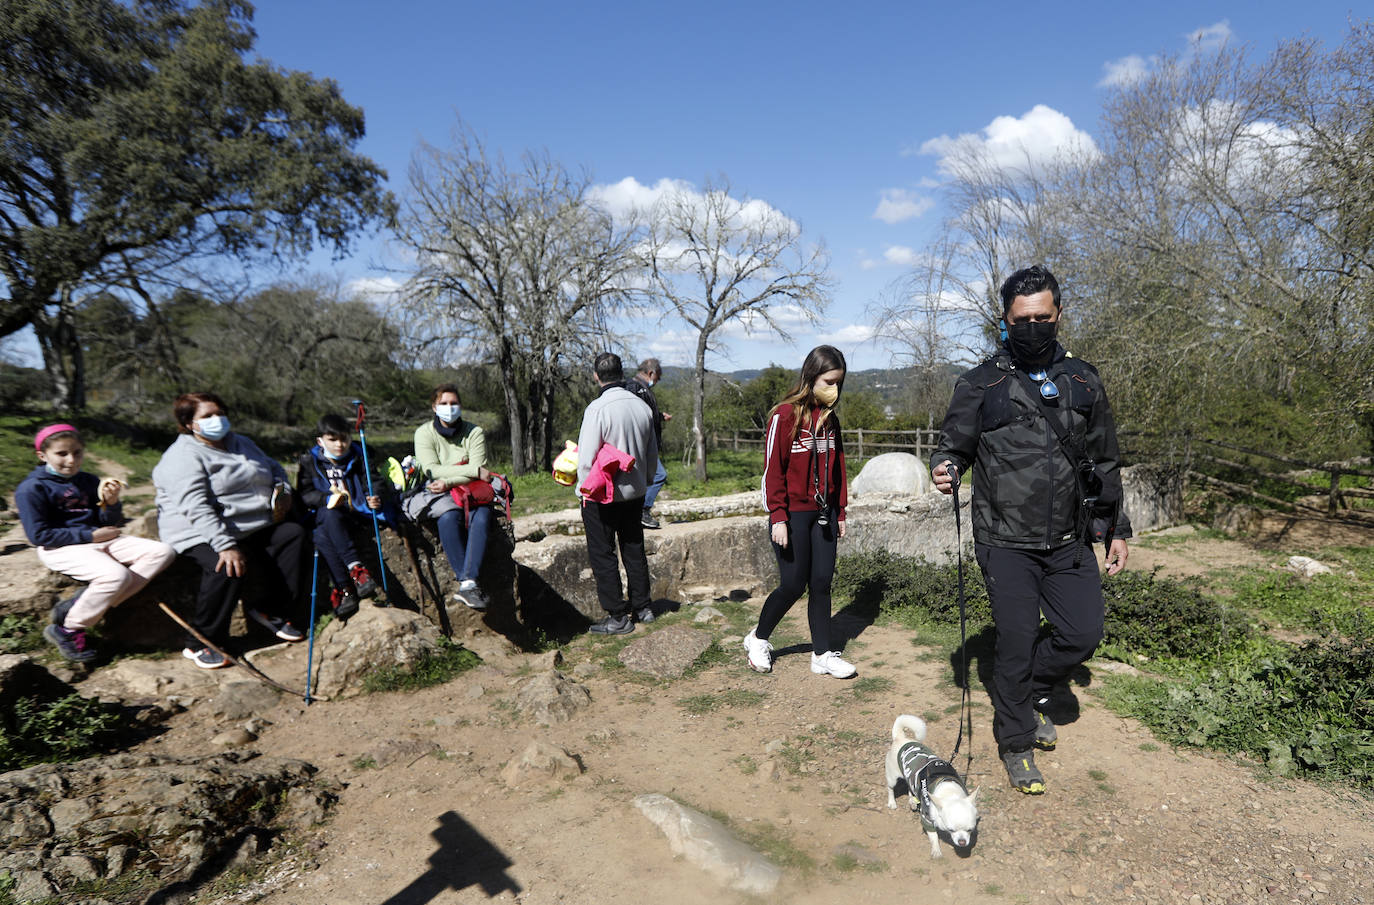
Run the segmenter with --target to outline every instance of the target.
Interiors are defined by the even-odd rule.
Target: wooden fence
[[[933,453],[938,443],[940,430],[931,429],[911,430],[874,430],[853,428],[842,430],[842,437],[847,457],[858,460],[887,452],[902,451],[912,453],[924,461]],[[711,432],[711,444],[713,448],[729,448],[734,450],[758,448],[762,449],[765,443],[765,431],[759,427],[729,431]]]
[[[1334,516],[1350,510],[1349,499],[1374,499],[1374,490],[1359,488],[1341,487],[1341,477],[1347,475],[1374,478],[1374,471],[1358,469],[1341,462],[1312,463],[1215,439],[1192,437],[1178,438],[1188,477],[1235,495],[1252,497],[1285,509]],[[1326,504],[1324,508],[1285,500],[1264,493],[1255,487],[1199,470],[1198,465],[1247,479],[1270,481],[1304,491],[1307,496],[1321,494],[1322,490],[1282,472],[1266,470],[1245,462],[1237,461],[1234,453],[1257,457],[1284,465],[1292,469],[1324,473]]]

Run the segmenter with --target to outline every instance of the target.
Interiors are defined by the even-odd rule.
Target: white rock
[[[639,796],[634,799],[635,806],[664,833],[674,854],[681,856],[730,889],[753,895],[769,895],[775,890],[781,878],[781,871],[761,855],[731,835],[724,825],[706,815],[684,806],[661,794],[654,793]]]
[[[916,496],[931,490],[931,481],[925,463],[911,453],[893,452],[879,455],[866,462],[859,475],[852,480],[850,488],[852,495],[887,493]]]
[[[1291,556],[1285,568],[1305,578],[1311,578],[1317,575],[1330,574],[1331,568],[1320,562],[1311,558],[1303,556]]]

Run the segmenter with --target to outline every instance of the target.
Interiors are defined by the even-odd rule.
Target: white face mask
[[[218,441],[230,432],[230,422],[226,415],[215,415],[194,421],[198,433],[206,439],[212,441]]]
[[[435,413],[441,421],[447,424],[453,423],[459,420],[461,416],[461,406],[452,404],[439,404],[434,407]]]

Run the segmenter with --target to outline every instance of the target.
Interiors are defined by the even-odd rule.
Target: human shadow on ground
[[[450,811],[440,815],[438,828],[431,833],[439,847],[429,858],[430,869],[401,890],[382,902],[381,905],[424,905],[448,890],[459,891],[477,884],[489,898],[509,890],[516,897],[524,890],[507,871],[514,863],[459,814]]]

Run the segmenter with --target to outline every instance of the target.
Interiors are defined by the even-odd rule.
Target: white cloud
[[[857,345],[872,340],[877,333],[873,326],[865,324],[850,324],[828,334],[828,342],[842,346]]]
[[[889,224],[894,224],[921,216],[935,204],[933,199],[917,195],[904,189],[883,189],[880,201],[872,216]]]
[[[1140,55],[1128,55],[1117,60],[1103,63],[1103,78],[1097,83],[1098,87],[1128,87],[1138,82],[1147,75],[1153,60],[1148,61]]]
[[[346,293],[377,305],[386,305],[396,300],[404,285],[402,281],[390,276],[357,278],[346,283],[344,288]]]
[[[1201,27],[1190,32],[1185,35],[1187,41],[1190,48],[1200,52],[1214,51],[1220,49],[1228,43],[1233,34],[1227,19],[1210,25]]]
[[[883,256],[887,263],[904,266],[910,266],[918,260],[918,253],[913,248],[897,245],[885,247]]]
[[[920,153],[939,157],[938,168],[948,176],[957,171],[959,158],[969,156],[986,157],[988,163],[1010,171],[1018,171],[1039,163],[1049,162],[1062,155],[1080,153],[1096,156],[1097,145],[1089,134],[1076,128],[1068,116],[1043,104],[1038,104],[1020,117],[998,116],[978,133],[964,133],[954,137],[942,135],[924,142],[919,149]]]
[[[589,187],[586,193],[587,200],[608,212],[619,223],[631,222],[648,213],[657,205],[666,204],[682,205],[702,211],[706,211],[708,196],[689,182],[679,179],[661,178],[651,186],[639,183],[634,177],[627,177],[613,184],[599,184]],[[799,232],[800,227],[780,211],[760,199],[740,200],[714,191],[711,197],[723,219],[728,217],[744,226],[773,225],[780,229]]]

